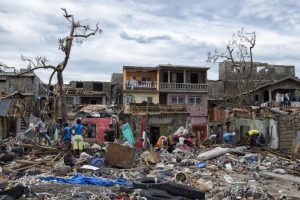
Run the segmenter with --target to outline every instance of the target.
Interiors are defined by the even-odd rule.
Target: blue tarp
[[[45,177],[41,178],[42,180],[49,181],[56,181],[59,183],[79,184],[84,185],[89,185],[106,186],[113,186],[117,184],[124,185],[126,184],[125,180],[121,179],[117,179],[116,181],[103,179],[101,178],[84,176],[79,174],[71,178],[67,178],[49,177]]]

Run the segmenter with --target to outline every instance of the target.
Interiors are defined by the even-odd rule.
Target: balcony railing
[[[183,83],[160,83],[160,90],[166,90],[171,91],[169,90],[184,91],[200,91],[207,92],[208,90],[208,85],[206,84],[201,84]]]
[[[129,80],[125,81],[126,90],[127,89],[141,88],[145,89],[147,88],[152,89],[156,89],[157,87],[157,82],[155,81],[136,81]]]
[[[153,105],[143,106],[136,104],[134,104],[130,106],[128,110],[129,112],[136,113],[147,112],[145,113],[152,112],[171,113],[188,113],[187,106],[185,105]]]

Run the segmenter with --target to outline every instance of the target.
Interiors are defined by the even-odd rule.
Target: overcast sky
[[[20,60],[21,54],[32,59],[37,55],[45,56],[49,59],[49,64],[56,65],[62,60],[63,56],[62,52],[58,51],[58,38],[65,37],[69,32],[69,25],[62,15],[61,7],[65,8],[79,20],[92,26],[98,22],[103,32],[102,34],[89,38],[80,45],[74,44],[68,66],[64,73],[65,82],[72,80],[88,80],[109,81],[113,72],[122,72],[122,65],[153,66],[160,64],[177,64],[199,66],[210,66],[206,62],[208,52],[223,48],[231,38],[233,33],[244,27],[247,31],[255,31],[257,36],[256,45],[254,51],[254,60],[273,64],[296,65],[296,75],[299,76],[300,46],[300,0],[251,0],[247,1],[239,0],[211,0],[207,1],[195,0],[80,0],[73,1],[63,0],[0,0],[0,41],[1,45],[0,62],[19,68],[28,66]],[[212,66],[208,73],[208,79],[218,79],[217,66]],[[51,71],[38,70],[37,74],[46,82]]]

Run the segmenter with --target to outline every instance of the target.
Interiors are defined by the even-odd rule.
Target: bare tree
[[[237,74],[237,80],[239,83],[243,82],[244,84],[238,84],[238,89],[240,93],[246,90],[249,91],[249,87],[241,88],[245,84],[247,87],[250,78],[253,72],[254,65],[253,58],[253,49],[256,44],[256,35],[255,31],[247,32],[243,28],[235,34],[233,34],[232,39],[228,43],[225,50],[222,52],[220,52],[216,49],[213,53],[209,52],[207,61],[213,63],[220,61],[228,60],[231,64],[234,70]]]
[[[74,16],[71,14],[69,14],[65,8],[61,8],[64,14],[63,16],[67,19],[70,24],[70,30],[69,34],[65,37],[58,40],[59,44],[59,50],[64,53],[64,58],[57,66],[48,64],[47,58],[43,56],[37,56],[34,60],[21,56],[22,61],[28,62],[28,70],[17,75],[20,75],[28,73],[38,69],[49,69],[53,70],[49,78],[47,93],[47,95],[52,81],[53,76],[56,75],[57,77],[58,92],[59,98],[61,105],[61,113],[62,121],[65,122],[66,120],[66,112],[67,114],[66,105],[66,95],[63,87],[64,83],[63,78],[63,72],[67,65],[69,60],[72,47],[74,42],[81,44],[82,40],[102,32],[97,23],[93,29],[88,25],[83,25],[79,20],[75,20]],[[3,67],[8,68],[5,64],[0,65]],[[56,105],[55,109],[58,109]]]

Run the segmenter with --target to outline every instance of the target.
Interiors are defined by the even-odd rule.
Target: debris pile
[[[142,197],[149,199],[210,199],[215,200],[228,199],[300,199],[300,162],[296,159],[292,160],[290,155],[275,151],[264,147],[252,149],[242,146],[207,145],[202,148],[196,148],[193,142],[184,129],[180,128],[177,132],[173,134],[165,141],[155,147],[147,145],[137,149],[131,139],[132,133],[127,129],[125,140],[117,140],[99,145],[95,143],[84,149],[78,158],[74,158],[71,152],[57,147],[39,145],[25,136],[8,139],[0,143],[1,150],[0,159],[1,163],[0,194],[3,198],[8,197],[15,199],[22,197],[30,199],[143,199]],[[72,160],[66,163],[66,159]]]

